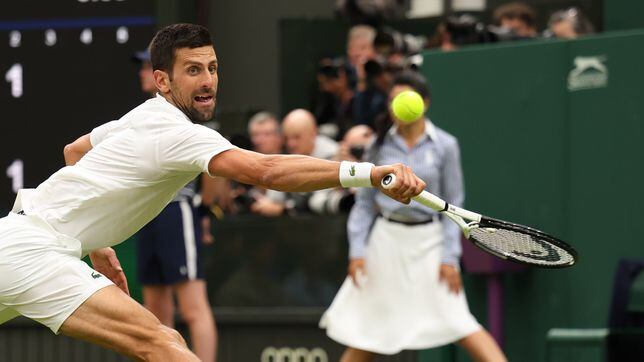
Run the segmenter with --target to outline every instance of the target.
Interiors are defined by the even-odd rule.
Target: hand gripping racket
[[[440,198],[424,190],[412,199],[448,217],[460,226],[466,238],[481,249],[498,257],[533,266],[545,268],[563,268],[571,266],[576,262],[578,255],[575,249],[566,243],[554,237],[536,229],[521,225],[488,217],[451,205]],[[389,173],[381,181],[382,188],[389,189],[395,182],[395,175]]]

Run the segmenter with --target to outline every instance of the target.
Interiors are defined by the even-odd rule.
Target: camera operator
[[[444,51],[450,51],[455,50],[464,45],[481,43],[492,42],[497,40],[496,36],[487,29],[484,24],[475,17],[468,14],[461,14],[463,15],[449,17],[437,27],[437,31],[430,42],[430,47],[437,47]]]
[[[521,2],[512,2],[500,6],[493,12],[494,24],[497,27],[492,30],[498,37],[500,41],[509,40],[535,39],[538,35],[536,24],[536,14],[533,8],[526,4]]]
[[[405,34],[388,27],[384,27],[379,31],[374,39],[374,45],[375,51],[380,59],[385,59],[388,64],[394,65],[400,68],[406,68],[409,62],[414,56],[419,54],[427,45],[427,40],[424,36],[420,36],[411,34]]]
[[[318,214],[330,214],[345,213],[349,212],[354,203],[355,197],[354,198],[355,189],[347,188],[332,188],[313,192],[308,201],[308,206],[310,210]],[[337,155],[332,159],[339,161],[351,161],[358,162],[362,160],[365,150],[372,142],[374,133],[372,129],[365,125],[357,125],[348,130],[340,144]]]
[[[366,75],[364,70],[364,66],[367,61],[373,59],[376,55],[374,47],[374,40],[377,34],[375,29],[367,25],[356,25],[350,29],[347,37],[346,54],[348,64],[348,68],[351,72],[350,83],[356,91],[361,91],[365,89],[366,85]]]
[[[366,88],[362,91],[356,93],[354,100],[353,125],[364,124],[374,129],[375,125],[375,120],[379,115],[387,113],[387,94],[393,83],[394,76],[399,72],[405,69],[418,69],[422,64],[423,59],[420,53],[427,43],[425,37],[401,33],[393,29],[384,27],[380,30],[374,40],[374,48],[377,56],[366,62],[364,66],[366,77]]]
[[[342,59],[323,58],[319,63],[317,75],[318,89],[318,96],[315,103],[313,113],[318,123],[319,133],[334,139],[341,138],[353,122],[353,113],[354,89],[350,83],[349,76],[350,70],[348,64]]]
[[[536,36],[533,14],[528,7],[520,3],[512,3],[505,7],[503,6],[495,11],[495,25],[486,25],[470,14],[454,15],[448,17],[442,22],[438,26],[434,36],[429,40],[428,48],[439,48],[444,51],[452,51],[466,45],[475,44],[530,39]]]

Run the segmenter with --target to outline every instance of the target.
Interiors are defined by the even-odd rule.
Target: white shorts
[[[113,284],[109,279],[94,270],[81,260],[81,243],[75,239],[57,232],[40,217],[12,213],[0,220],[0,324],[19,315],[25,316],[46,326],[57,334],[61,325],[82,303],[98,290]]]

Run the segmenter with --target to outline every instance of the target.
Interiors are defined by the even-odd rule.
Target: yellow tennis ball
[[[407,123],[411,123],[422,117],[424,113],[424,100],[416,91],[403,91],[394,98],[391,105],[395,117],[401,121]]]

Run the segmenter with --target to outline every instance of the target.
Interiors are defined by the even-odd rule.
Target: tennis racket
[[[576,250],[571,246],[557,238],[533,228],[484,216],[452,205],[427,191],[423,191],[412,199],[446,216],[459,225],[467,239],[483,250],[498,257],[520,263],[543,268],[563,268],[573,266],[579,257]],[[382,188],[388,189],[395,184],[395,175],[389,173],[381,181]]]

